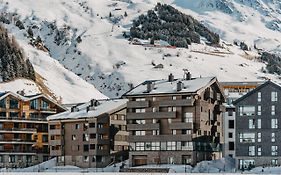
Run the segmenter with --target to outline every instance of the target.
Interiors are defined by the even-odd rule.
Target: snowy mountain
[[[92,84],[99,90],[110,97],[118,97],[128,90],[132,85],[136,85],[147,79],[163,79],[171,72],[177,77],[182,77],[183,69],[187,69],[195,76],[218,76],[219,81],[252,81],[267,78],[279,80],[277,76],[262,71],[266,67],[265,63],[259,61],[258,51],[254,47],[277,53],[281,51],[280,40],[281,36],[280,25],[281,14],[280,10],[281,2],[277,0],[164,0],[160,1],[154,0],[50,0],[43,1],[24,0],[0,0],[0,10],[1,16],[0,20],[14,35],[27,52],[36,71],[46,79],[51,91],[58,95],[63,89],[68,88],[71,98],[66,101],[74,100],[74,96],[81,95],[81,99],[86,98],[89,90],[95,88],[82,81],[83,79]],[[222,40],[222,48],[211,47],[204,44],[204,37],[202,44],[193,44],[188,49],[180,48],[146,47],[139,45],[133,45],[122,35],[129,31],[133,21],[141,15],[154,8],[157,2],[169,4],[184,13],[192,16],[213,31],[219,34]],[[244,42],[250,47],[252,51],[243,51],[238,46],[232,45],[233,41]],[[79,78],[69,72],[74,72]],[[51,79],[56,76],[56,80]],[[154,65],[163,65],[158,67]]]

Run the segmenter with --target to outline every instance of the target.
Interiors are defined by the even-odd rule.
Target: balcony
[[[159,119],[172,118],[176,118],[176,112],[146,112],[144,113],[128,113],[127,115],[127,119],[132,119],[130,120],[137,119]]]
[[[189,135],[152,135],[138,136],[134,136],[130,135],[129,138],[129,142],[150,142],[161,141],[159,142],[164,141],[192,141],[192,136],[191,134]]]
[[[160,124],[158,123],[153,123],[149,124],[129,124],[127,125],[127,129],[128,131],[139,130],[158,130],[160,128]]]
[[[145,108],[149,107],[149,101],[129,101],[127,104],[127,108]]]
[[[31,128],[0,128],[0,133],[29,133],[33,134],[31,133],[36,133],[37,131],[37,129]]]
[[[19,118],[9,118],[11,117],[7,118],[7,117],[0,116],[0,121],[16,122],[21,121],[19,122],[32,123],[48,123],[46,119],[47,118],[27,118],[23,117]]]
[[[60,129],[49,129],[49,135],[61,135],[62,133]]]
[[[177,100],[161,101],[159,102],[159,106],[162,107],[167,107],[171,106],[175,107],[186,106],[193,106],[193,105],[195,101],[195,99],[180,99],[182,100]]]
[[[0,138],[0,144],[6,144],[4,143],[13,144],[32,144],[32,145],[36,143],[37,142],[30,139],[13,138]]]
[[[189,122],[190,123],[185,123],[181,122],[179,123],[170,123],[169,126],[170,129],[193,129],[193,123]]]
[[[42,113],[56,113],[57,111],[57,109],[53,108],[48,108],[40,107],[41,114]]]

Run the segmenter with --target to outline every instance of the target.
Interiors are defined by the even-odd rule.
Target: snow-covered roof
[[[216,77],[201,77],[197,78],[193,78],[189,80],[185,79],[176,79],[170,82],[171,81],[165,80],[156,80],[146,81],[136,87],[130,91],[125,94],[125,96],[139,95],[154,94],[158,94],[177,93],[197,93],[199,90],[204,88],[211,84],[217,80]],[[153,85],[153,89],[149,92],[147,90],[147,83],[151,81]],[[178,82],[182,82],[182,90],[178,91],[177,90],[177,84]]]
[[[26,96],[25,96],[9,91],[5,92],[0,92],[0,100],[1,100],[5,98],[10,95],[20,100],[24,101],[28,101],[36,99],[41,97],[44,98],[53,103],[64,110],[66,110],[66,108],[56,102],[52,99],[43,94],[37,94]]]
[[[89,105],[90,107],[90,102],[85,103],[78,106],[77,107],[78,111],[72,112],[69,110],[62,113],[57,114],[49,116],[48,116],[47,120],[60,120],[73,119],[88,118],[97,117],[101,115],[106,113],[111,114],[120,110],[126,107],[127,99],[111,99],[109,100],[98,100],[98,105],[96,106],[91,107],[89,111],[86,110]]]

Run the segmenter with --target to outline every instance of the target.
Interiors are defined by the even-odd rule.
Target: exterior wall
[[[30,101],[24,101],[16,97],[9,95],[1,102],[0,113],[0,167],[24,167],[36,164],[48,160],[49,156],[48,145],[48,124],[46,120],[46,117],[51,114],[55,114],[57,112],[62,111],[62,109],[57,107],[56,105],[49,101],[48,101],[47,105],[43,108],[41,104],[43,97],[35,99],[37,102],[37,109],[31,109],[30,105]],[[14,99],[19,104],[12,107],[10,104],[11,99]],[[11,116],[11,112],[14,112],[13,116]],[[5,104],[4,106],[1,104]]]
[[[58,165],[72,165],[84,168],[104,167],[108,165],[113,162],[117,161],[120,157],[122,161],[122,152],[128,150],[128,141],[127,143],[128,132],[126,132],[126,120],[125,122],[126,108],[119,111],[110,115],[109,114],[105,114],[95,117],[84,119],[53,120],[49,121],[49,133],[50,155],[53,156],[58,157]],[[113,126],[117,127],[116,130],[112,128]],[[85,150],[85,146],[89,148]]]
[[[235,157],[235,128],[235,108],[226,108],[226,111],[224,117],[224,141],[223,156],[226,157],[226,156]],[[230,123],[233,122],[234,124],[233,128],[232,125],[230,128]],[[231,145],[232,147],[231,143],[232,145],[233,143],[234,147],[232,150]]]
[[[110,115],[110,126],[114,128],[114,134],[112,130],[111,133],[110,153],[113,160],[111,161],[117,162],[122,161],[128,159],[129,145],[128,140],[129,132],[127,131],[126,114],[126,108],[122,109],[122,110]],[[116,128],[116,132],[115,130]]]
[[[244,160],[253,160],[255,161],[254,165],[256,166],[271,165],[273,160],[278,160],[273,165],[280,165],[281,152],[279,151],[281,147],[281,134],[280,129],[281,114],[281,110],[279,107],[281,104],[280,93],[281,95],[281,89],[278,85],[268,82],[267,83],[246,96],[236,104],[236,141],[236,151],[237,167],[242,169],[240,162]],[[248,105],[255,106],[255,114],[248,116],[239,114],[239,107],[244,105]],[[244,142],[241,142],[241,138],[239,141],[239,133],[254,133],[255,135],[254,141],[245,140]],[[277,92],[278,98],[276,102],[271,102],[271,92]],[[277,124],[278,128],[272,128],[271,119],[277,119],[278,123]],[[250,130],[249,126],[249,122],[250,118],[254,120],[255,128]],[[249,155],[249,146],[255,146],[254,155]],[[277,155],[272,155],[271,146],[277,146]],[[275,115],[271,115],[271,107],[275,105]],[[257,119],[261,119],[261,128],[258,128]],[[258,92],[262,93],[261,94],[261,102],[258,101]],[[256,148],[261,147],[261,153],[259,156]],[[261,106],[261,115],[258,114],[258,106]],[[275,133],[275,142],[272,141],[272,133]],[[261,138],[262,139],[258,140],[258,133],[261,133]],[[244,168],[248,168],[247,164]]]
[[[199,94],[200,95],[190,94],[182,94],[178,93],[172,94],[163,94],[132,96],[126,96],[129,100],[127,107],[127,120],[129,135],[130,150],[129,157],[130,166],[135,166],[143,164],[164,164],[168,163],[181,164],[189,164],[193,165],[203,160],[209,160],[221,158],[222,156],[221,144],[223,140],[222,129],[222,113],[224,109],[222,105],[223,97],[215,83]],[[177,145],[171,150],[164,149],[162,145],[169,144],[171,143]],[[185,121],[185,117],[186,113],[192,113],[192,121]],[[159,142],[159,147],[151,149],[149,145],[156,144],[156,146]],[[144,131],[145,135],[136,135],[140,131]],[[182,146],[187,142],[192,145],[189,145],[188,148]],[[145,120],[144,124],[138,124],[139,120]],[[136,146],[141,144],[148,145],[143,147]],[[137,113],[135,109],[143,111],[141,113]],[[156,131],[158,134],[154,135]]]

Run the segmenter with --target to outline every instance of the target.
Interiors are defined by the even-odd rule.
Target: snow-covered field
[[[276,76],[266,74],[261,71],[266,65],[256,60],[257,52],[253,49],[255,45],[259,48],[277,52],[280,48],[281,31],[279,22],[281,18],[279,11],[280,1],[274,0],[270,2],[266,0],[233,1],[211,0],[121,0],[51,0],[45,1],[23,0],[1,0],[2,4],[7,3],[0,11],[11,12],[16,12],[27,28],[32,27],[35,37],[40,36],[44,43],[50,49],[50,56],[58,61],[53,65],[60,63],[68,70],[72,71],[110,97],[120,96],[129,89],[130,84],[136,85],[147,79],[165,79],[169,73],[173,73],[177,77],[183,77],[183,69],[189,69],[193,76],[218,76],[219,81],[253,81],[268,78],[280,81]],[[224,45],[225,49],[211,48],[204,45],[193,45],[188,49],[146,48],[142,46],[131,45],[122,35],[123,31],[128,31],[134,19],[155,6],[157,2],[170,4],[185,13],[190,14],[220,34],[224,42],[233,44],[233,40],[244,41],[252,48],[252,52],[244,52],[236,46]],[[91,92],[88,85],[73,76],[63,77],[67,74],[61,72],[61,68],[54,70],[49,74],[41,64],[41,60],[50,60],[49,55],[40,53],[37,57],[38,52],[25,45],[29,41],[22,36],[27,33],[26,30],[19,31],[16,27],[9,25],[15,35],[22,45],[24,45],[36,69],[48,80],[50,88],[59,95],[62,91],[50,77],[58,77],[67,85],[71,84],[70,88],[80,92],[76,84],[84,84],[80,94]],[[154,69],[152,63],[163,64],[164,69]],[[219,54],[211,54],[219,50],[225,53]],[[77,39],[79,35],[82,41],[78,43]],[[109,18],[110,11],[113,17]],[[124,16],[125,11],[129,16]],[[66,87],[62,84],[62,90]]]

